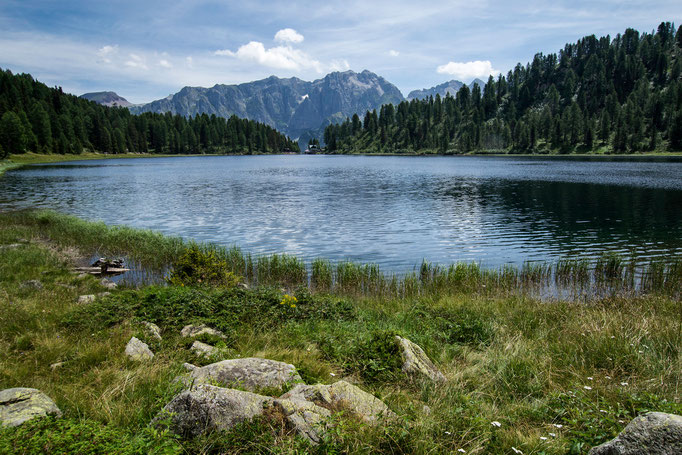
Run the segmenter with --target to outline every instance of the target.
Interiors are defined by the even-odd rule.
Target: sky
[[[332,71],[373,71],[397,86],[406,96],[411,90],[431,87],[452,79],[468,82],[507,72],[520,62],[525,65],[537,53],[553,53],[589,34],[614,36],[629,27],[645,32],[654,31],[662,20],[682,24],[682,4],[681,0],[636,1],[594,0],[516,1],[456,0],[442,1],[362,0],[326,1],[108,0],[0,0],[0,68],[29,73],[42,82],[74,94],[110,90],[137,104],[169,96],[185,86],[207,86],[248,82],[272,76],[317,80]]]

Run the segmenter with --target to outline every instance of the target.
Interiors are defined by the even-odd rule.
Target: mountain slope
[[[427,89],[414,90],[407,95],[407,102],[416,99],[421,100],[426,99],[430,96],[435,97],[437,93],[443,99],[448,93],[452,96],[456,95],[457,91],[462,88],[465,84],[456,80],[452,80]],[[482,90],[485,86],[485,82],[477,78],[467,85],[471,90],[476,83]]]
[[[356,113],[379,108],[382,104],[399,103],[405,99],[397,87],[372,72],[366,70],[360,73],[351,71],[331,73],[321,79],[309,82],[296,78],[280,78],[273,76],[262,80],[235,85],[216,85],[210,88],[186,87],[169,97],[140,106],[130,108],[133,113],[152,112],[160,113],[169,112],[186,116],[193,116],[203,113],[226,117],[234,115],[270,125],[292,137],[300,137],[303,133],[321,129],[331,123],[338,122]]]
[[[105,91],[103,92],[97,92],[85,93],[79,97],[91,101],[93,101],[105,106],[112,107],[118,106],[121,107],[130,107],[134,105],[126,100],[126,99],[111,91]]]

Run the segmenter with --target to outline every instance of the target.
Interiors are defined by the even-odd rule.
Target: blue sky
[[[527,63],[536,52],[552,53],[586,35],[615,35],[629,27],[651,32],[662,20],[682,23],[682,1],[632,1],[474,1],[387,1],[383,0],[305,1],[229,1],[201,0],[161,1],[157,0],[105,1],[1,0],[0,13],[0,67],[30,74],[49,85],[59,85],[75,95],[90,91],[112,90],[136,104],[162,98],[186,85],[201,86],[247,82],[272,75],[314,80],[333,70],[371,70],[397,85],[405,95],[413,89],[429,87],[454,78],[467,82],[474,78],[508,71],[518,62]]]

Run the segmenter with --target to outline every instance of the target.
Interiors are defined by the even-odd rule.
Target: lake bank
[[[276,277],[267,285],[244,290],[209,286],[121,288],[90,305],[76,304],[77,296],[105,291],[96,278],[76,276],[68,269],[75,257],[90,257],[97,236],[118,253],[152,264],[160,257],[172,262],[184,250],[177,240],[142,231],[45,217],[12,219],[3,214],[0,226],[0,340],[7,348],[0,351],[0,388],[21,386],[41,389],[55,400],[65,416],[1,432],[0,447],[12,453],[47,444],[57,450],[93,441],[102,452],[118,452],[133,446],[150,453],[223,453],[267,447],[280,453],[339,451],[345,453],[451,453],[461,449],[469,453],[508,453],[512,446],[526,453],[581,454],[618,433],[632,417],[648,409],[682,414],[678,393],[682,381],[679,300],[659,295],[589,298],[581,303],[557,301],[550,304],[495,288],[484,293],[464,288],[444,290],[436,294],[403,297],[306,291],[287,282],[287,274]],[[148,423],[178,389],[171,379],[180,373],[182,362],[207,363],[193,355],[179,332],[188,323],[205,323],[229,334],[215,360],[256,356],[295,364],[306,383],[331,383],[343,377],[381,398],[402,419],[399,427],[373,428],[342,419],[337,431],[319,447],[312,447],[290,432],[276,430],[281,423],[264,417],[226,433],[187,439],[149,431]],[[444,374],[447,382],[437,386],[409,381],[376,347],[385,333],[397,333],[420,345]],[[125,343],[132,335],[145,339],[141,320],[157,323],[162,330],[163,342],[148,341],[156,354],[151,364],[133,363],[124,356]],[[285,293],[298,297],[295,307],[280,305]]]

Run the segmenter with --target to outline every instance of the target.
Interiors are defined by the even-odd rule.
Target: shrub
[[[174,262],[168,281],[170,284],[178,286],[197,286],[201,285],[218,286],[230,288],[235,287],[242,279],[230,271],[227,262],[218,258],[214,251],[202,251],[197,245],[193,244]]]

